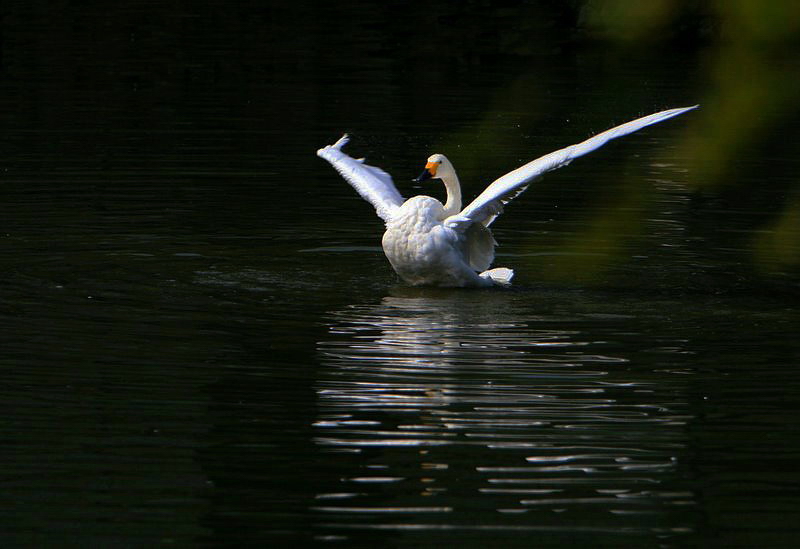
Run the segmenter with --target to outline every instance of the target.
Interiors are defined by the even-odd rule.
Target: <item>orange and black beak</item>
[[[425,167],[422,173],[415,179],[412,181],[419,183],[430,179],[435,178],[437,169],[439,164],[435,162],[428,162]]]

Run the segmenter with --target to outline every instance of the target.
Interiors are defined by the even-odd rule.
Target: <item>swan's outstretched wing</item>
[[[382,169],[364,164],[364,159],[355,159],[342,152],[342,147],[348,143],[349,138],[346,134],[334,144],[327,146],[317,151],[318,156],[328,161],[361,196],[375,207],[377,213],[384,221],[388,221],[395,209],[402,205],[404,200],[394,185],[391,176]]]
[[[444,224],[464,231],[470,224],[480,222],[487,226],[502,212],[504,204],[508,202],[524,191],[530,182],[547,172],[569,164],[572,160],[593,151],[611,140],[628,134],[650,125],[663,121],[698,107],[696,106],[666,110],[631,121],[603,132],[585,141],[556,151],[541,157],[501,177],[488,186],[482,193],[459,213],[448,218]]]

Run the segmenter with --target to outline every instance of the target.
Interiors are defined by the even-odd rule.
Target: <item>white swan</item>
[[[574,159],[595,150],[611,140],[694,109],[697,105],[691,107],[670,109],[634,120],[608,130],[580,143],[556,151],[532,161],[494,181],[477,197],[462,210],[460,185],[451,162],[441,153],[429,157],[424,171],[417,181],[433,178],[439,179],[445,184],[447,199],[444,205],[434,198],[421,195],[404,200],[393,184],[391,176],[379,168],[364,164],[364,159],[353,159],[340,150],[350,139],[345,135],[335,143],[317,151],[317,155],[326,160],[354,187],[361,196],[373,205],[387,227],[382,240],[383,250],[397,274],[409,284],[448,287],[476,287],[509,284],[514,272],[506,268],[488,269],[494,259],[495,241],[488,227],[503,210],[503,205],[524,191],[530,182],[547,172],[568,164]]]

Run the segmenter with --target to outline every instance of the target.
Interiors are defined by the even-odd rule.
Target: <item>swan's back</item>
[[[386,223],[387,227],[399,227],[403,226],[409,229],[423,230],[431,225],[441,223],[444,216],[444,208],[442,204],[434,198],[423,195],[419,195],[408,199],[394,212],[391,219]]]
[[[384,252],[397,273],[405,280],[413,285],[459,286],[480,284],[480,280],[474,270],[465,262],[467,242],[463,235],[452,230],[443,225],[444,207],[438,200],[427,196],[416,196],[406,201],[393,214],[387,225],[382,241]]]

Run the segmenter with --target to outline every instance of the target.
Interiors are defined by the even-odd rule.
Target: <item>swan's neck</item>
[[[447,217],[454,215],[460,212],[462,208],[462,201],[460,185],[457,175],[453,174],[442,178],[444,184],[447,192],[447,199],[444,208],[444,216]]]

